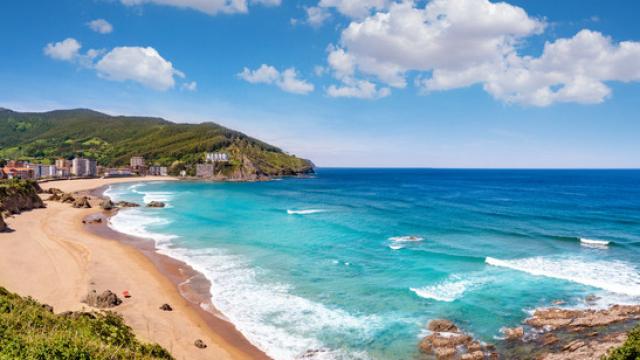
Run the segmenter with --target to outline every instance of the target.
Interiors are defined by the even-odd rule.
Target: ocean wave
[[[150,230],[148,227],[168,225],[171,221],[150,214],[141,209],[126,209],[120,211],[109,219],[108,226],[114,230],[128,235],[153,240],[158,248],[165,247],[178,237],[177,235],[159,233]]]
[[[478,279],[463,279],[461,276],[453,275],[446,280],[433,285],[430,285],[418,288],[410,288],[410,290],[420,297],[445,302],[452,302],[462,297],[464,293],[480,286],[485,281]]]
[[[389,244],[388,247],[393,250],[399,250],[405,247],[404,246],[404,245],[392,243],[393,244]]]
[[[580,242],[581,246],[592,248],[605,249],[609,247],[610,241],[602,240],[590,239],[584,238],[580,238]]]
[[[335,308],[292,294],[290,285],[264,281],[265,274],[261,269],[255,268],[241,256],[233,255],[218,249],[179,249],[161,250],[160,252],[184,262],[203,274],[211,281],[211,296],[213,305],[245,335],[247,339],[274,359],[298,359],[302,357],[312,359],[347,359],[366,358],[366,354],[351,353],[340,349],[328,349],[321,339],[327,336],[351,336],[363,341],[369,341],[380,326],[381,322],[377,316],[353,315],[344,310]]]
[[[324,212],[327,210],[319,209],[312,209],[298,210],[294,210],[288,209],[287,212],[287,214],[292,215],[305,215]]]
[[[590,260],[574,257],[536,257],[507,260],[486,257],[485,262],[490,265],[507,268],[527,273],[536,276],[541,276],[573,282],[605,290],[614,293],[632,296],[640,296],[640,275],[635,267],[622,261],[610,261]]]
[[[410,242],[418,242],[424,240],[424,238],[419,236],[410,235],[406,236],[394,236],[387,239],[395,243]]]
[[[170,192],[156,191],[150,191],[148,192],[139,192],[143,195],[143,199],[144,203],[148,203],[154,201],[158,201],[167,203],[168,202],[172,200],[175,194],[175,193]]]

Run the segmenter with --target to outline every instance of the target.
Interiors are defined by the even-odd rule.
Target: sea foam
[[[171,223],[168,219],[158,217],[148,213],[142,209],[131,208],[133,209],[125,209],[120,211],[109,219],[108,225],[114,230],[132,236],[154,240],[158,248],[167,246],[174,239],[178,238],[178,235],[160,233],[149,230],[149,227],[167,225]]]
[[[327,210],[319,209],[312,209],[298,210],[294,210],[288,209],[287,212],[287,214],[292,215],[305,215],[324,212]]]
[[[480,279],[472,278],[465,278],[456,275],[452,275],[446,280],[435,284],[417,288],[410,288],[410,290],[420,297],[446,302],[452,302],[462,297],[465,292],[470,291],[482,285],[484,281]]]
[[[536,276],[541,276],[569,281],[605,290],[612,293],[634,296],[640,296],[640,275],[637,268],[627,263],[620,261],[610,261],[592,260],[575,257],[534,257],[508,260],[504,260],[488,257],[484,260],[489,265],[506,268],[523,272]]]

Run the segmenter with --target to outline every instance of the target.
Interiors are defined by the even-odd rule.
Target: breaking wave
[[[287,212],[287,214],[292,215],[305,215],[324,212],[327,210],[319,209],[312,209],[298,210],[294,210],[288,209]]]
[[[419,288],[410,288],[410,290],[420,297],[446,302],[452,302],[462,297],[464,293],[479,286],[483,282],[466,279],[468,280],[461,279],[457,276],[451,276],[449,279],[433,285],[430,285]]]
[[[486,257],[485,262],[489,265],[506,268],[527,273],[536,276],[540,276],[568,281],[605,290],[614,293],[632,296],[640,296],[640,275],[635,267],[627,263],[620,261],[587,260],[582,258],[570,257],[536,257],[507,260]]]
[[[580,242],[581,246],[592,248],[594,248],[605,249],[609,247],[610,241],[602,240],[589,239],[585,238],[580,238]]]

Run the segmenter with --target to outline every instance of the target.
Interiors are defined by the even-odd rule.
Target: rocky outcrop
[[[151,201],[146,205],[147,207],[156,208],[161,208],[165,207],[165,203],[158,201]]]
[[[73,195],[69,193],[66,193],[61,196],[60,201],[63,203],[72,203],[76,200]]]
[[[482,343],[471,336],[460,331],[457,326],[448,320],[439,319],[433,320],[428,324],[428,328],[431,333],[422,339],[419,345],[419,349],[422,353],[434,355],[437,360],[451,360],[455,359],[464,360],[473,360],[498,359],[498,356],[493,345]]]
[[[54,195],[62,195],[64,192],[58,188],[49,188],[46,192],[46,193]]]
[[[123,302],[117,295],[109,290],[106,290],[100,294],[97,293],[96,290],[91,290],[83,301],[87,304],[94,307],[101,308],[111,308],[119,305]]]
[[[76,199],[75,200],[72,205],[75,208],[91,208],[91,205],[89,201],[89,197],[85,196],[83,196]]]
[[[105,199],[100,203],[100,207],[104,210],[111,210],[115,208],[115,204],[109,199]]]
[[[526,320],[525,323],[535,328],[542,329],[547,331],[551,330],[564,329],[575,331],[583,330],[587,328],[606,326],[612,324],[630,320],[636,320],[640,319],[640,305],[614,305],[608,309],[602,310],[595,310],[591,309],[581,310],[573,310],[558,308],[547,308],[539,309],[534,312],[533,316]]]
[[[517,340],[521,339],[524,335],[524,329],[521,325],[520,327],[510,328],[505,328],[501,329],[501,330],[505,337],[505,339],[510,341]]]
[[[120,201],[116,203],[117,207],[123,208],[132,207],[139,207],[140,205],[136,203],[125,201]]]
[[[41,190],[38,184],[32,181],[20,180],[5,180],[0,182],[0,214],[6,214],[8,215],[21,213],[22,211],[45,207],[44,203],[38,194]]]
[[[0,232],[4,232],[8,231],[8,227],[1,213],[0,214]]]

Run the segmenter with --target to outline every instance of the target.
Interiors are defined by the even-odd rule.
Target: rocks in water
[[[435,355],[436,359],[440,360],[457,358],[467,360],[472,360],[497,359],[497,354],[494,347],[488,344],[484,344],[474,339],[470,336],[460,331],[457,326],[450,321],[442,319],[432,320],[428,325],[428,329],[433,332],[422,339],[419,345],[420,351],[427,354]]]
[[[139,207],[140,205],[136,203],[132,202],[124,201],[120,201],[115,204],[119,207],[123,208],[130,207]]]
[[[162,305],[158,308],[164,311],[171,311],[173,310],[171,306],[170,305],[165,303],[165,304]]]
[[[589,305],[595,305],[597,301],[601,299],[601,298],[593,294],[590,294],[585,297],[585,302]]]
[[[91,208],[91,205],[87,196],[82,196],[82,197],[75,199],[75,200],[72,205],[75,208]]]
[[[115,204],[109,199],[105,199],[100,203],[100,207],[104,210],[112,210],[114,207],[115,209]]]
[[[91,290],[84,300],[84,302],[91,306],[99,308],[111,308],[120,305],[122,301],[117,295],[109,290],[105,290],[103,293],[99,294],[95,290]]]
[[[573,360],[596,359],[601,359],[613,348],[617,347],[624,343],[627,338],[627,334],[623,332],[619,332],[617,333],[613,333],[596,340],[591,340],[577,339],[569,342],[559,351],[549,352],[540,357],[541,360]]]
[[[199,339],[195,340],[194,345],[198,348],[203,349],[207,347],[207,346],[202,339]]]
[[[535,328],[539,328],[548,330],[561,329],[581,329],[600,326],[605,326],[628,320],[636,319],[640,319],[640,305],[614,305],[608,309],[602,310],[584,309],[586,310],[572,310],[556,308],[551,308],[537,309],[534,313],[532,317],[526,320],[526,324]]]
[[[68,193],[61,195],[60,201],[63,203],[71,203],[75,202],[75,199],[72,194]]]
[[[517,340],[521,339],[524,335],[524,329],[521,325],[520,327],[508,328],[502,328],[501,330],[502,332],[505,336],[506,340]]]
[[[155,208],[161,208],[165,207],[165,203],[158,201],[151,201],[145,206]]]

